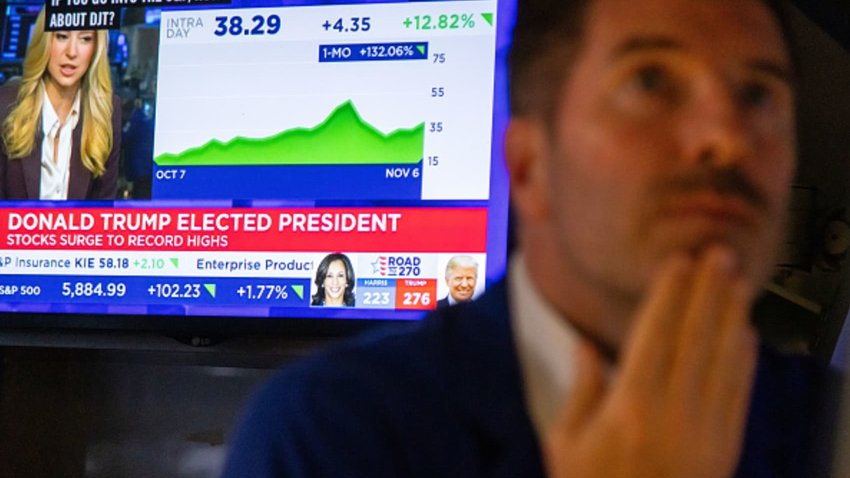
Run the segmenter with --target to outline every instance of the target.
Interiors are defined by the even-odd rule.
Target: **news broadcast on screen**
[[[9,0],[1,10],[0,105],[3,114],[0,189],[0,312],[15,313],[370,319],[416,319],[443,300],[452,303],[475,298],[505,270],[507,233],[507,181],[499,146],[507,118],[504,55],[510,26],[498,22],[509,6],[492,0],[420,1],[212,0]]]

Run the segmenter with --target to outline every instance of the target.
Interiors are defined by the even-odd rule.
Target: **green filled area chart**
[[[156,107],[153,198],[158,199],[401,200],[488,200],[492,157],[495,50],[495,0],[472,1],[169,11],[162,12]]]

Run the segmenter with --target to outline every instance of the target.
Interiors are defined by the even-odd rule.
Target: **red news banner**
[[[38,208],[28,209],[0,209],[0,250],[145,250],[194,251],[207,250],[240,251],[301,252],[334,250],[352,252],[486,252],[487,208],[371,208],[237,209],[153,209],[71,208],[64,210]]]

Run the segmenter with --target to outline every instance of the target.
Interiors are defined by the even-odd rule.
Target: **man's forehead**
[[[476,275],[478,270],[474,267],[456,267],[451,269],[451,275]]]
[[[668,49],[677,48],[688,52],[719,53],[745,58],[751,62],[767,62],[780,65],[785,69],[790,69],[790,57],[778,19],[763,0],[642,0],[638,2],[627,0],[597,0],[592,3],[586,19],[585,38],[589,47],[608,51],[610,55],[627,53],[652,48]]]

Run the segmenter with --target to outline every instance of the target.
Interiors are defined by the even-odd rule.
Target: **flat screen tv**
[[[6,198],[0,201],[0,327],[46,326],[68,328],[186,330],[212,335],[248,325],[265,330],[297,323],[350,324],[389,320],[417,320],[451,294],[446,268],[453,259],[478,274],[465,285],[475,297],[503,274],[507,256],[508,186],[500,145],[508,114],[505,59],[514,7],[513,0],[400,1],[235,0],[224,3],[162,1],[156,8],[131,5],[120,9],[120,30],[110,32],[109,64],[112,87],[119,100],[113,114],[121,114],[115,184],[101,184],[101,190],[115,189],[114,197],[81,197],[71,164],[65,199],[42,199],[44,157],[8,159],[5,173],[26,171],[18,178],[3,177]],[[33,2],[19,2],[11,11],[29,15],[16,32],[30,21]],[[21,82],[12,75],[1,88],[18,88]],[[85,181],[103,183],[108,173]]]

